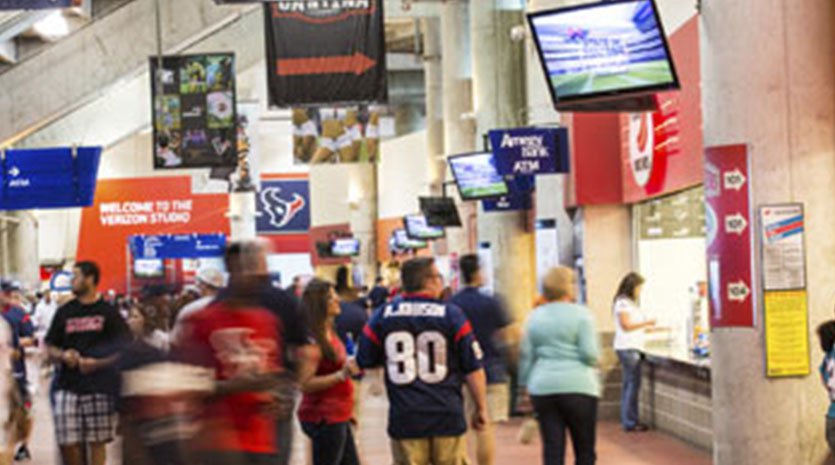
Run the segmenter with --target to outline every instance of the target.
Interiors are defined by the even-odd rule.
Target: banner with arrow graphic
[[[383,17],[383,4],[382,0],[321,1],[297,0],[285,2],[273,2],[264,4],[266,26],[265,31],[268,65],[268,81],[270,104],[279,107],[356,103],[385,103],[387,99],[385,44]]]
[[[753,280],[749,164],[748,148],[744,144],[710,148],[705,151],[705,218],[707,243],[709,290],[712,328],[725,327],[752,327],[756,324]]]

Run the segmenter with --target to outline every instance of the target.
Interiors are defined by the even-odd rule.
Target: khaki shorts
[[[489,420],[493,423],[500,423],[509,421],[509,405],[510,391],[508,382],[498,384],[489,384],[487,387],[487,404]],[[475,405],[470,394],[469,390],[465,388],[465,406],[467,414],[468,423],[475,411]]]
[[[394,465],[468,465],[466,442],[466,436],[461,436],[403,440],[392,440],[391,443]]]

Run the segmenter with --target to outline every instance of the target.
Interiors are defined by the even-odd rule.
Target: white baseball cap
[[[225,287],[225,279],[223,273],[214,268],[202,268],[197,273],[196,278],[197,282],[215,289],[221,289]]]

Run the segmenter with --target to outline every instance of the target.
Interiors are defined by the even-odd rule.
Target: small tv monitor
[[[161,278],[165,276],[164,260],[160,259],[135,259],[134,261],[133,272],[135,277],[143,279],[156,278]]]
[[[333,257],[351,257],[359,255],[361,246],[359,239],[351,238],[342,238],[334,240],[331,244],[330,252]]]
[[[427,219],[424,215],[408,215],[404,217],[404,227],[409,238],[416,240],[435,240],[445,237],[445,231],[443,227],[431,226],[428,224]]]
[[[509,188],[503,176],[499,174],[495,164],[494,155],[490,152],[479,152],[457,155],[448,158],[449,163],[462,200],[476,200],[506,196],[509,192]]]
[[[427,220],[427,225],[435,227],[461,227],[462,224],[454,199],[449,197],[419,197],[420,210]]]
[[[405,229],[398,229],[393,232],[394,247],[399,250],[413,250],[427,248],[428,244],[426,241],[411,239],[408,235]]]
[[[554,102],[557,107],[590,100],[615,98],[626,95],[644,94],[677,89],[680,85],[658,11],[653,0],[612,0],[531,13],[528,18]]]

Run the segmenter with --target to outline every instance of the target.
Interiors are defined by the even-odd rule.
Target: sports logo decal
[[[279,234],[307,232],[310,226],[309,185],[307,179],[280,179],[262,181],[261,189],[257,198],[257,207],[259,215],[257,221],[257,230],[259,234]]]

